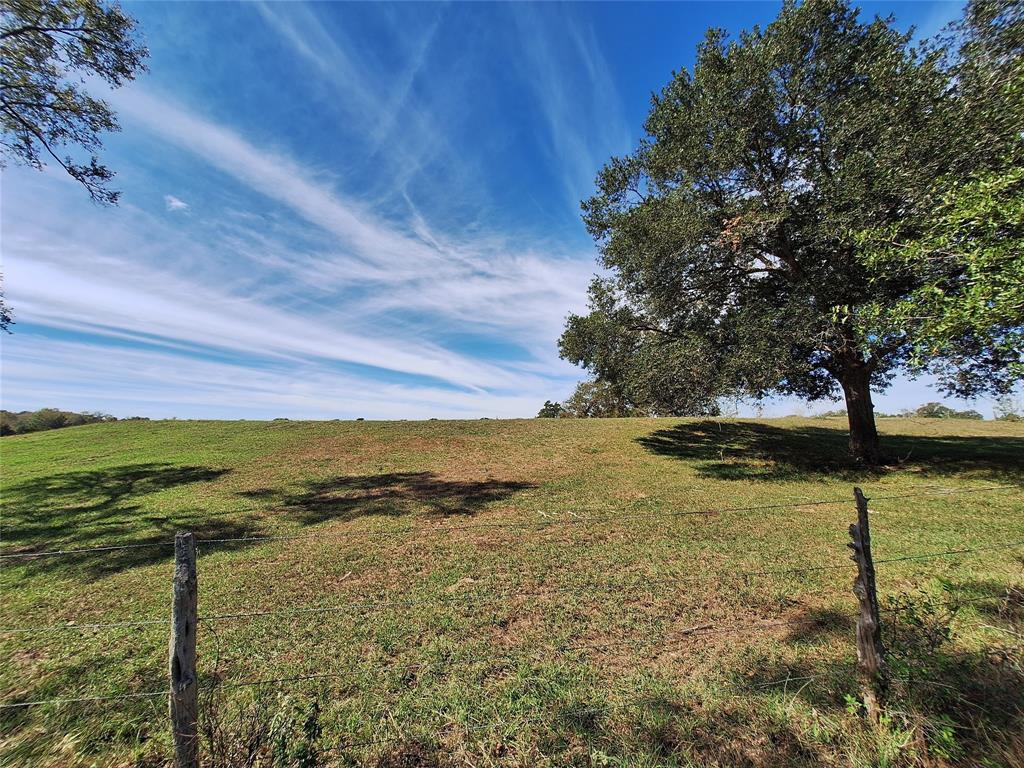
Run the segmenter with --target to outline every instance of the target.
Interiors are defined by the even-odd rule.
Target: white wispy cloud
[[[346,33],[344,26],[327,27],[317,9],[317,4],[256,2],[251,5],[261,18],[318,77],[330,94],[329,105],[340,113],[359,137],[363,162],[370,163],[382,186],[377,191],[387,196],[405,194],[412,179],[423,176],[428,165],[435,175],[443,168],[448,182],[459,180],[463,186],[480,188],[471,163],[466,162],[466,153],[452,143],[457,121],[464,116],[464,99],[445,104],[435,97],[429,104],[421,104],[409,97],[429,54],[444,11],[443,5],[425,23],[409,23],[410,11],[390,27],[396,52],[382,62],[366,42]],[[442,95],[469,88],[458,79],[469,71],[446,71]],[[442,159],[441,168],[431,164]],[[435,180],[430,179],[427,186],[433,188]]]
[[[13,246],[9,263],[12,299],[22,316],[53,327],[107,334],[109,328],[118,334],[157,338],[173,344],[212,347],[253,354],[340,361],[433,378],[470,388],[515,386],[519,377],[497,367],[480,363],[426,341],[399,340],[349,332],[307,316],[299,316],[163,272],[154,271],[130,261],[93,252],[85,245],[50,243],[47,248],[33,248],[24,242]]]
[[[168,194],[164,196],[165,207],[167,211],[172,212],[188,210],[190,206],[184,201],[173,195]]]
[[[154,133],[319,227],[325,235],[325,252],[296,251],[289,231],[260,230],[261,219],[241,216],[237,225],[218,224],[219,239],[197,238],[167,225],[130,204],[102,223],[88,213],[62,230],[32,193],[54,200],[43,180],[29,185],[6,212],[19,220],[16,234],[5,243],[13,297],[22,315],[34,323],[116,339],[148,340],[179,351],[215,348],[316,366],[318,361],[338,361],[436,379],[475,393],[522,404],[508,392],[548,392],[568,368],[554,361],[554,343],[567,307],[579,308],[591,268],[589,260],[509,252],[498,236],[468,242],[449,240],[420,219],[410,233],[378,218],[316,180],[316,172],[248,143],[229,129],[198,118],[163,99],[136,94],[127,115],[145,114]],[[484,363],[446,348],[431,338],[439,332],[485,333],[535,352],[545,362]],[[285,276],[279,285],[301,294],[302,311],[283,310],[238,279],[226,280],[241,254]],[[316,302],[302,286],[321,289],[327,302],[348,291],[351,298],[323,312],[309,310]],[[419,312],[416,322],[394,323],[389,314]],[[180,274],[183,265],[192,264],[194,280]],[[360,385],[374,389],[371,376]]]
[[[118,93],[114,99],[123,115],[179,148],[198,155],[209,164],[262,194],[287,206],[308,221],[336,235],[368,263],[394,270],[436,259],[436,254],[426,246],[384,224],[360,203],[340,198],[325,182],[318,180],[316,172],[303,167],[286,156],[255,146],[233,131],[172,104],[168,99],[136,89],[128,93]]]
[[[579,201],[591,193],[596,173],[611,155],[628,153],[632,145],[631,131],[624,117],[614,78],[591,28],[575,15],[573,7],[554,4],[519,4],[512,7],[522,46],[522,55],[517,61],[534,93],[535,107],[547,129],[547,143],[550,156],[562,171],[562,181],[568,205],[577,211]]]
[[[383,220],[359,202],[344,197],[317,178],[317,173],[285,156],[255,146],[227,128],[202,119],[159,97],[137,93],[121,102],[122,111],[168,141],[199,156],[248,187],[288,207],[299,216],[338,237],[337,247],[328,253],[289,255],[286,248],[269,247],[265,238],[255,244],[256,258],[272,259],[304,284],[340,288],[360,285],[371,288],[358,303],[360,316],[397,309],[420,310],[440,317],[534,332],[521,340],[552,349],[567,311],[582,309],[584,292],[595,267],[589,254],[542,255],[535,251],[515,252],[506,245],[507,237],[481,235],[469,241],[436,233],[421,216],[404,228]],[[244,237],[261,237],[249,231]]]
[[[168,351],[126,348],[102,343],[73,343],[48,341],[45,345],[23,345],[5,357],[4,382],[21,394],[4,407],[35,408],[40,403],[58,403],[69,409],[109,411],[119,415],[217,417],[355,418],[387,419],[436,417],[440,418],[511,417],[531,414],[549,390],[540,387],[518,390],[512,393],[461,392],[435,387],[384,383],[311,365],[254,365],[210,361]]]
[[[360,134],[377,175],[378,195],[350,189],[336,170],[301,161],[283,143],[268,144],[264,133],[224,123],[162,92],[137,86],[109,94],[128,131],[159,148],[180,175],[157,182],[181,195],[163,194],[164,210],[190,216],[169,218],[129,197],[119,209],[98,214],[55,178],[11,176],[20,193],[5,200],[5,268],[11,300],[24,323],[79,334],[87,341],[64,343],[36,336],[16,336],[5,348],[4,382],[7,396],[41,398],[66,407],[113,409],[119,398],[147,407],[146,416],[170,412],[213,415],[216,406],[254,415],[362,415],[372,417],[531,415],[544,399],[565,396],[580,373],[557,358],[555,342],[568,312],[584,309],[586,286],[594,270],[593,255],[488,224],[487,192],[477,184],[472,161],[462,162],[446,131],[459,116],[459,78],[446,82],[452,92],[425,97],[416,84],[435,44],[439,16],[403,35],[401,71],[385,79],[353,41],[324,26],[316,11],[304,5],[256,5],[265,21],[328,88]],[[574,84],[551,74],[536,86],[555,152],[567,157],[566,185],[574,194],[608,137],[592,142],[577,134],[557,137],[572,116],[559,101],[584,82],[599,90],[610,83],[606,66],[586,38],[573,33],[571,51],[579,77]],[[416,198],[409,181],[442,156],[448,176],[427,175],[418,190],[468,212],[458,225]],[[538,72],[552,65],[540,42],[531,43],[528,64]],[[211,363],[210,355],[231,357],[233,362]]]

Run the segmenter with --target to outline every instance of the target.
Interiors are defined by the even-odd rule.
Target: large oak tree
[[[560,343],[562,355],[622,389],[632,401],[669,413],[700,412],[721,396],[795,394],[812,400],[844,394],[849,418],[851,454],[870,464],[882,459],[873,413],[872,390],[884,387],[897,369],[921,363],[906,300],[938,276],[951,277],[963,264],[908,263],[896,270],[878,253],[879,232],[895,243],[922,237],[945,190],[935,180],[964,177],[990,146],[975,140],[980,127],[964,106],[948,51],[936,46],[918,49],[886,19],[861,20],[857,11],[841,0],[786,1],[777,19],[764,29],[754,28],[731,41],[721,30],[710,30],[698,50],[694,70],[678,72],[652,102],[644,139],[632,155],[612,159],[597,177],[598,193],[583,204],[585,223],[599,245],[606,274],[592,282],[589,315],[571,317]],[[971,339],[971,353],[951,349],[945,372],[954,376],[984,356],[998,368],[991,345],[998,335]],[[961,391],[979,391],[992,384],[991,376],[977,375]],[[947,350],[930,349],[929,362],[937,364]]]

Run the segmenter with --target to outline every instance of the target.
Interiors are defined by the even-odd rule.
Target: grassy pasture
[[[318,701],[328,764],[384,766],[743,765],[1024,765],[1024,681],[1012,642],[1024,629],[1024,605],[998,597],[1024,584],[1024,547],[878,565],[880,593],[958,594],[974,600],[957,613],[944,654],[927,658],[927,681],[901,689],[892,720],[874,731],[848,710],[844,696],[857,692],[847,527],[855,516],[850,489],[856,482],[872,497],[875,559],[1024,541],[1024,425],[903,419],[880,421],[887,449],[905,460],[896,468],[868,472],[844,462],[845,430],[840,419],[779,420],[543,420],[448,422],[121,422],[2,439],[3,553],[101,546],[111,543],[162,544],[81,555],[0,560],[0,626],[10,628],[168,618],[173,533],[188,528],[204,539],[302,535],[292,540],[211,542],[200,546],[200,666],[203,681],[241,682],[329,674],[333,677],[262,686],[222,687],[215,697],[223,728],[242,738],[244,713],[280,713]],[[167,625],[0,634],[0,699],[4,702],[155,691],[165,688]],[[169,752],[165,698],[135,699],[0,710],[0,766],[162,765]],[[778,571],[822,564],[837,569],[783,573]],[[277,615],[221,618],[240,613],[291,610]]]

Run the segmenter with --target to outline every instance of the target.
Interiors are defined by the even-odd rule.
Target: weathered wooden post
[[[852,541],[848,546],[853,550],[853,560],[857,563],[858,573],[853,585],[853,591],[858,599],[860,608],[856,626],[858,666],[862,684],[865,709],[868,715],[874,722],[878,722],[881,707],[884,700],[885,684],[884,650],[881,635],[881,627],[873,562],[871,551],[867,500],[859,487],[854,487],[859,522],[851,525],[849,531]]]
[[[176,768],[198,768],[198,685],[196,667],[197,589],[196,546],[194,534],[190,533],[177,533],[175,540],[175,561],[173,583],[172,615],[169,652],[169,670],[170,684],[169,707],[174,744]]]

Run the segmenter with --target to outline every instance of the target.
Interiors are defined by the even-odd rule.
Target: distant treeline
[[[900,413],[892,414],[876,412],[876,418],[929,418],[975,420],[981,420],[985,417],[979,412],[973,409],[963,410],[958,410],[937,402],[929,402],[915,409],[903,409]],[[819,417],[846,417],[848,413],[844,410],[834,410],[818,414]],[[1016,421],[1020,418],[1014,413],[1004,414],[997,413],[995,419]]]
[[[116,417],[108,414],[87,412],[79,413],[50,408],[45,408],[35,411],[12,412],[0,409],[0,435],[4,436],[49,430],[95,423],[118,421]],[[143,420],[144,417],[132,417],[127,420]]]
[[[577,389],[573,396],[564,403],[546,401],[539,413],[538,418],[599,418],[633,416],[682,415],[721,415],[717,407],[701,413],[683,414],[657,414],[644,409],[631,407],[620,398],[615,397],[608,385],[602,382],[584,382]],[[930,402],[913,409],[905,409],[895,414],[876,412],[875,418],[925,418],[981,420],[985,417],[976,410],[958,410],[937,402]],[[1007,397],[999,400],[994,408],[994,420],[1017,422],[1024,421],[1024,409],[1019,399]],[[814,415],[818,418],[847,417],[846,410],[829,410]]]

